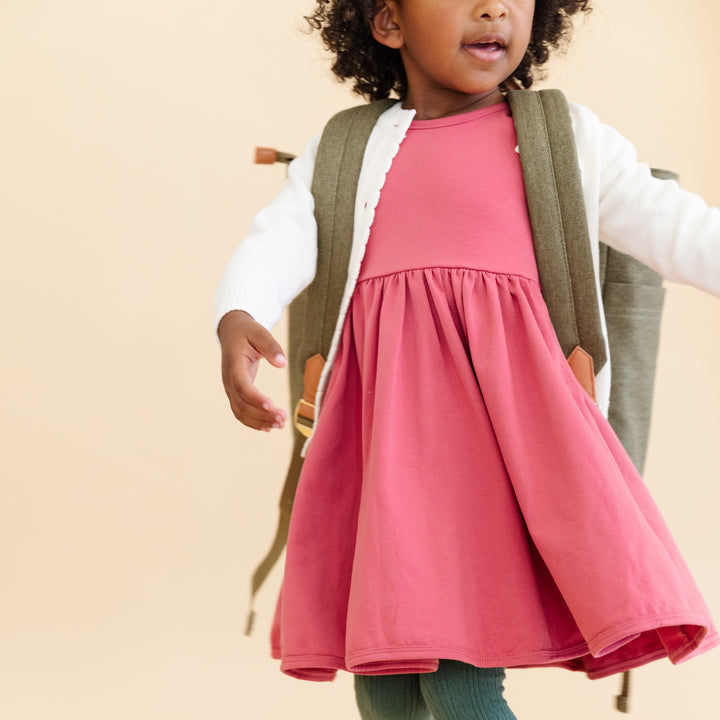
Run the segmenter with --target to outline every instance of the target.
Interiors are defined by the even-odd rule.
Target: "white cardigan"
[[[668,280],[689,284],[720,296],[720,209],[708,207],[701,198],[678,187],[674,181],[653,179],[648,166],[638,162],[634,146],[582,105],[569,104],[576,138],[600,307],[602,303],[598,273],[600,241],[647,264]],[[310,189],[319,135],[310,142],[305,153],[291,163],[287,180],[274,200],[256,216],[247,235],[230,259],[215,297],[216,321],[233,309],[245,310],[269,330],[278,322],[283,309],[313,280],[317,255],[314,204]],[[379,197],[387,173],[414,116],[414,110],[403,110],[399,102],[380,116],[367,144],[356,197],[353,244],[346,288],[328,362],[321,379],[317,398],[318,410],[335,354],[349,302],[354,290]],[[597,404],[606,416],[609,403],[611,370],[609,361],[596,377]]]

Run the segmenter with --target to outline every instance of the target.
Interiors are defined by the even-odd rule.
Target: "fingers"
[[[267,431],[274,428],[283,428],[288,414],[275,406],[271,399],[259,391],[254,384],[260,362],[264,359],[276,367],[283,367],[288,363],[281,346],[263,326],[253,320],[251,316],[241,311],[233,311],[223,318],[218,328],[222,351],[222,377],[226,393],[229,399],[232,412],[239,421],[251,428]]]
[[[288,417],[285,411],[276,407],[270,398],[258,391],[254,384],[254,378],[261,358],[253,359],[243,355],[229,369],[224,380],[225,387],[233,414],[241,422],[247,426],[255,429],[268,431],[272,429],[282,429]]]
[[[255,322],[252,328],[248,335],[248,339],[252,347],[264,358],[272,365],[279,368],[285,367],[287,363],[287,359],[280,345],[271,334],[263,326]]]

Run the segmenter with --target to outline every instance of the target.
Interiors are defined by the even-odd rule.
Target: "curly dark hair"
[[[372,100],[386,98],[393,92],[403,99],[407,91],[407,79],[399,51],[378,43],[372,36],[371,23],[378,10],[379,0],[317,0],[314,12],[305,18],[313,30],[319,30],[326,48],[336,56],[331,69],[340,80],[354,79],[353,91]],[[536,0],[531,40],[522,61],[507,82],[514,82],[528,89],[538,75],[537,70],[548,61],[551,51],[563,47],[568,41],[572,25],[572,16],[579,12],[590,12],[590,0]]]

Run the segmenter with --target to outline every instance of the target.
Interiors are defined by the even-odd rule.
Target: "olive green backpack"
[[[536,91],[510,91],[507,96],[515,125],[542,292],[562,348],[580,382],[594,397],[594,376],[607,363],[575,140],[567,102],[559,90]],[[253,575],[247,632],[252,631],[254,596],[285,548],[291,511],[303,461],[302,450],[314,424],[314,399],[320,372],[329,353],[345,288],[353,237],[355,196],[366,144],[379,116],[396,101],[382,100],[341,111],[327,122],[318,148],[312,185],[318,231],[318,257],[315,279],[290,306],[288,352],[290,372],[291,407],[295,408],[293,452],[280,502],[280,516],[274,544]],[[613,374],[608,419],[639,471],[643,470],[647,446],[663,296],[660,276],[639,262],[600,243],[600,277]],[[617,707],[626,713],[628,674]],[[671,172],[653,170],[658,177],[675,177]],[[283,153],[279,160],[287,162],[293,157]]]

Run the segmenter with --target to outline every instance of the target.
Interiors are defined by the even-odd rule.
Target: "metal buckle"
[[[315,405],[301,398],[298,403],[295,409],[293,419],[295,427],[304,437],[308,438],[312,435],[314,422]],[[303,408],[303,414],[300,413],[301,405]]]

